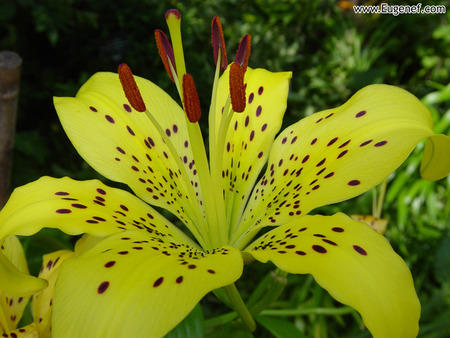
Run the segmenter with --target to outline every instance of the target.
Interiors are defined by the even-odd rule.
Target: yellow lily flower
[[[15,190],[0,216],[0,240],[11,234],[32,235],[44,227],[54,227],[72,235],[85,233],[100,238],[75,258],[66,260],[60,269],[53,304],[52,334],[65,337],[136,336],[161,337],[177,325],[208,292],[223,287],[231,305],[251,330],[255,324],[233,283],[242,275],[245,260],[271,261],[279,268],[289,273],[310,274],[337,300],[358,310],[374,337],[411,337],[417,335],[420,308],[410,271],[385,238],[368,226],[340,213],[331,216],[307,215],[315,208],[355,197],[379,184],[404,161],[418,142],[428,136],[432,148],[448,153],[447,138],[433,134],[431,115],[420,101],[405,90],[387,85],[374,85],[363,88],[341,107],[312,114],[278,134],[285,111],[291,72],[276,73],[247,67],[251,38],[243,37],[234,62],[227,67],[225,48],[219,19],[213,18],[212,33],[216,70],[209,116],[209,161],[199,126],[200,109],[193,79],[185,70],[181,40],[179,11],[170,10],[166,15],[173,46],[161,31],[156,32],[159,50],[167,70],[179,90],[183,108],[152,82],[133,75],[124,64],[118,73],[96,73],[82,86],[75,98],[55,98],[54,103],[64,129],[81,156],[95,169],[110,180],[125,183],[135,194],[106,186],[98,180],[82,181],[45,177]],[[11,266],[0,265],[5,287],[14,291],[13,277],[29,288],[40,288],[39,281],[19,276]],[[428,178],[438,179],[448,174],[449,158],[428,166],[435,158],[431,150],[423,167]],[[162,208],[173,214],[188,231],[183,231],[150,205]],[[276,227],[258,238],[260,230],[268,226]]]

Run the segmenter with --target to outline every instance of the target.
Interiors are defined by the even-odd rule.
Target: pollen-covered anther
[[[173,49],[166,35],[161,30],[157,29],[155,32],[155,37],[158,51],[163,63],[165,68],[171,79],[174,83],[174,74],[176,77],[176,67]],[[175,73],[173,74],[170,65],[171,64]]]
[[[215,16],[212,20],[211,29],[211,37],[213,49],[214,57],[215,64],[217,65],[219,55],[219,51],[221,56],[220,63],[220,69],[225,70],[228,64],[227,59],[225,44],[223,32],[219,16]]]
[[[237,50],[234,62],[238,63],[239,64],[243,67],[244,74],[246,70],[248,65],[248,60],[250,55],[251,49],[251,35],[247,34],[242,38]]]
[[[187,73],[183,77],[182,85],[183,89],[183,100],[185,111],[190,122],[193,123],[198,122],[201,116],[201,110],[199,97],[196,89],[194,81],[191,75]]]
[[[245,91],[244,78],[244,71],[243,67],[239,64],[235,62],[233,62],[230,67],[230,77],[229,81],[230,89],[230,95],[232,107],[234,112],[244,112],[246,105]]]
[[[146,107],[138,87],[131,71],[128,65],[124,64],[120,64],[118,68],[118,73],[120,81],[126,97],[132,107],[136,110],[143,113],[146,109]]]

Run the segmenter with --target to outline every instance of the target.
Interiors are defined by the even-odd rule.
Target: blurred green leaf
[[[177,338],[196,337],[200,338],[205,336],[204,318],[202,308],[200,304],[197,304],[188,316],[170,332],[164,337],[169,338]]]
[[[275,317],[261,316],[256,317],[257,322],[263,326],[277,338],[295,337],[302,338],[307,338],[300,330],[298,330],[296,326],[287,320]]]

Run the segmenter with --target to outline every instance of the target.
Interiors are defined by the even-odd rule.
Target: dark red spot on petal
[[[113,118],[109,115],[105,115],[106,120],[111,123],[114,124],[115,122]]]
[[[164,279],[164,277],[161,277],[159,278],[154,282],[153,287],[157,287],[161,285],[163,283]]]
[[[178,278],[177,276],[176,283],[179,284],[183,281],[183,276],[179,276]]]
[[[364,249],[357,245],[353,245],[353,249],[360,254],[366,256],[367,254],[367,253]]]
[[[97,292],[100,294],[103,294],[108,288],[110,283],[107,281],[103,282],[99,285]]]
[[[87,206],[80,204],[71,204],[71,206],[77,208],[82,209],[86,209],[87,207]]]
[[[366,112],[367,111],[363,110],[359,112],[354,116],[357,118],[364,116],[366,113]]]
[[[56,213],[62,214],[66,214],[71,213],[71,210],[69,209],[60,209],[56,210]]]
[[[105,195],[106,193],[106,191],[102,189],[99,188],[98,190],[97,188],[97,192],[100,194]]]
[[[324,242],[334,246],[336,246],[338,245],[334,242],[330,240],[324,238],[324,239],[321,240],[324,241]]]
[[[296,251],[295,253],[302,256],[306,255],[307,254],[303,251]]]
[[[334,174],[334,172],[330,172],[330,173],[324,176],[324,178],[329,178],[333,176]]]
[[[348,151],[349,150],[345,150],[343,151],[338,155],[337,159],[338,159],[345,155]]]
[[[383,145],[387,144],[387,141],[383,141],[379,142],[373,145],[376,147],[385,146]]]
[[[324,247],[317,245],[313,245],[312,247],[314,251],[318,252],[319,253],[326,253],[327,251]]]
[[[366,141],[360,144],[360,148],[361,147],[365,146],[369,144],[374,140],[370,140]]]
[[[69,195],[69,193],[65,192],[56,192],[55,195],[61,196],[65,196]]]
[[[127,129],[129,133],[133,136],[135,136],[135,134],[133,130],[128,126],[127,125]]]
[[[114,261],[111,261],[107,262],[104,266],[104,267],[109,268],[115,265],[116,262]]]
[[[333,227],[331,230],[335,232],[342,233],[340,232],[344,232],[344,229],[340,227]]]
[[[361,182],[358,180],[352,180],[348,182],[348,185],[352,186],[356,186],[360,184]]]
[[[328,146],[330,146],[335,143],[338,139],[338,137],[333,138],[332,141],[331,139],[327,145]]]

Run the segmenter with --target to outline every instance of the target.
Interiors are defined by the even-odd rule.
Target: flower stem
[[[235,310],[239,315],[246,327],[252,332],[256,329],[256,325],[254,320],[242,299],[234,283],[230,285],[226,286],[225,285],[224,289],[232,304]]]
[[[273,316],[283,317],[290,316],[295,316],[315,314],[320,315],[338,315],[347,314],[353,312],[354,310],[353,308],[347,306],[336,308],[320,308],[286,309],[275,309],[263,310],[260,315]]]

